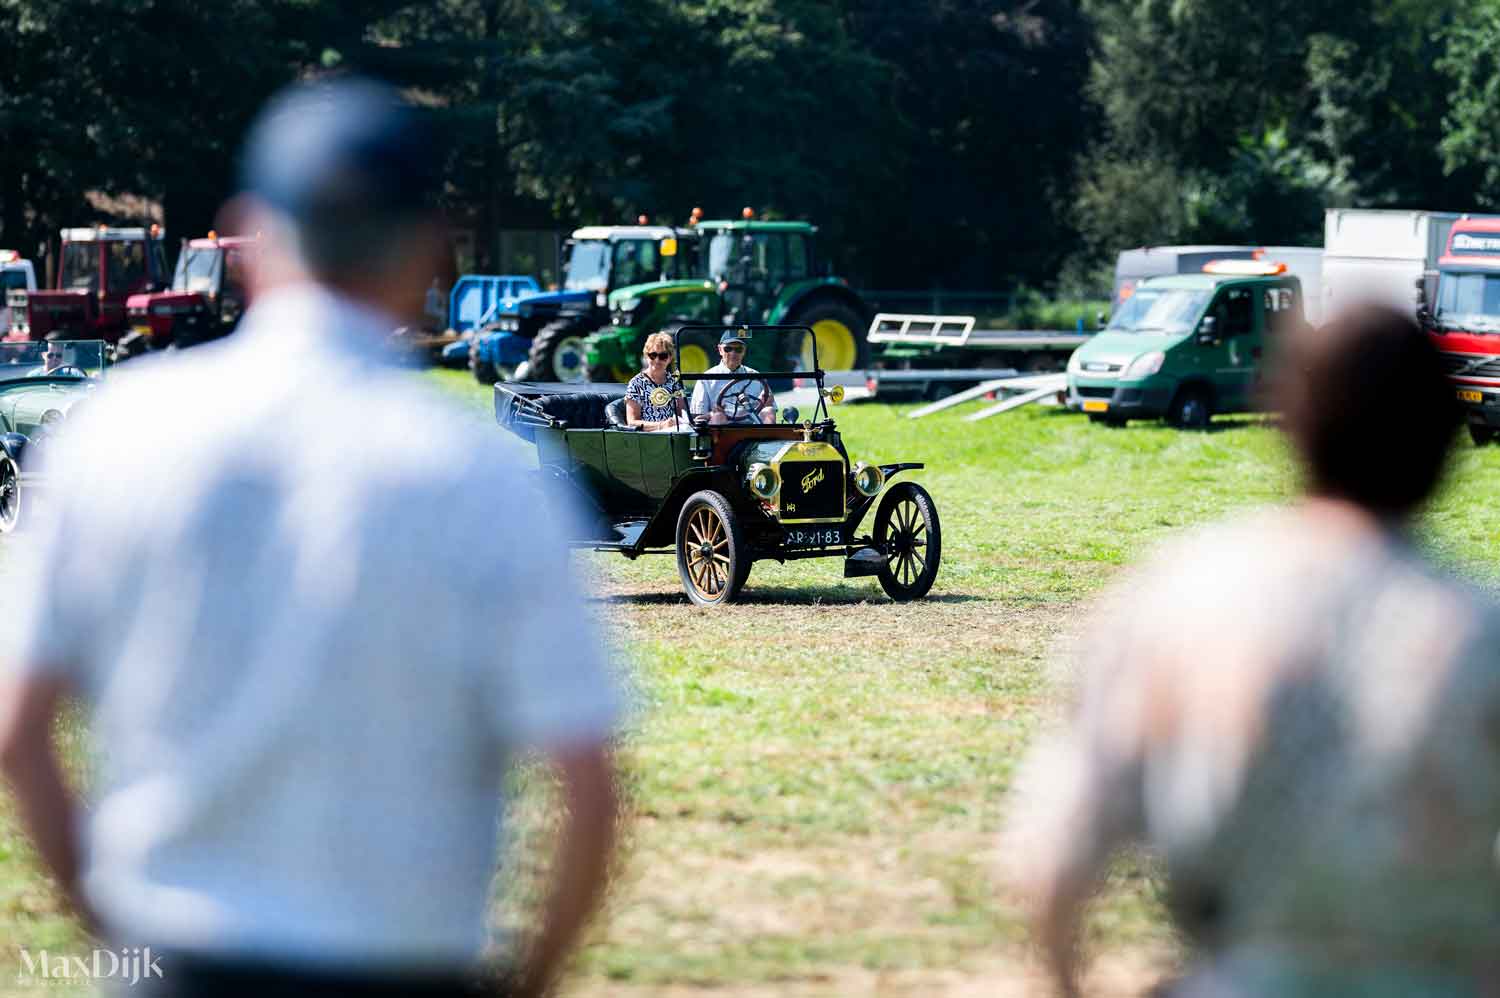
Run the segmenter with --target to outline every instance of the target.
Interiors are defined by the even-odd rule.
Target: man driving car
[[[771,423],[775,421],[775,399],[769,385],[763,380],[746,378],[759,372],[743,363],[746,345],[740,334],[726,329],[717,348],[722,362],[703,373],[708,375],[723,374],[730,377],[700,379],[695,385],[689,407],[693,416],[708,415],[710,423],[743,422]]]
[[[54,341],[48,341],[43,354],[43,364],[28,371],[26,376],[31,377],[49,376],[64,367],[64,352],[61,344]]]

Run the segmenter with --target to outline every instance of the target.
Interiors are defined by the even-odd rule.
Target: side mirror
[[[783,409],[782,414],[782,422],[790,424],[795,424],[800,419],[800,412],[795,406],[788,406]]]
[[[1212,344],[1219,340],[1216,332],[1217,320],[1215,316],[1210,315],[1204,317],[1200,322],[1197,337],[1198,342],[1205,345]]]
[[[1101,310],[1096,313],[1096,329],[1103,329],[1107,324],[1109,316],[1108,312]]]
[[[1420,277],[1415,279],[1416,299],[1419,309],[1427,304],[1427,298],[1426,277]]]
[[[1433,317],[1431,312],[1424,302],[1419,302],[1416,312],[1416,318],[1419,325],[1425,328],[1430,328],[1433,324]]]

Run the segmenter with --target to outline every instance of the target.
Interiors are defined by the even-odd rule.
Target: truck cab
[[[211,231],[206,238],[185,240],[179,253],[171,288],[132,295],[125,301],[131,329],[119,342],[123,353],[136,354],[147,348],[160,349],[173,343],[182,348],[215,339],[233,330],[248,304],[248,270],[260,246],[257,236],[219,236]]]
[[[1131,419],[1162,419],[1179,428],[1203,428],[1214,414],[1261,408],[1264,361],[1280,327],[1304,321],[1301,283],[1283,264],[1250,259],[1207,262],[1202,273],[1149,278],[1140,282],[1102,330],[1072,354],[1067,367],[1067,405],[1098,422],[1121,426]]]
[[[1452,224],[1444,254],[1439,258],[1436,288],[1432,302],[1422,302],[1417,313],[1442,354],[1473,439],[1479,446],[1494,439],[1500,427],[1500,218],[1472,218],[1465,215]]]
[[[62,230],[55,288],[28,294],[27,323],[23,334],[14,328],[8,339],[102,339],[113,345],[127,331],[127,299],[134,294],[162,289],[169,285],[162,229],[153,223],[149,228],[137,227],[116,228],[103,225]]]

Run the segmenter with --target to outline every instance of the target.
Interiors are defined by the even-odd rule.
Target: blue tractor
[[[443,365],[457,367],[468,366],[478,381],[487,386],[500,379],[501,370],[511,371],[525,360],[530,347],[530,336],[521,336],[520,303],[542,292],[535,279],[527,275],[466,275],[456,282],[449,295],[448,328],[464,337],[443,349]]]
[[[645,283],[691,276],[696,263],[697,232],[693,229],[642,224],[634,226],[593,226],[577,229],[565,245],[564,279],[562,290],[534,295],[517,303],[518,336],[529,340],[527,363],[514,377],[538,381],[582,381],[589,375],[584,339],[610,322],[608,294],[615,289]]]

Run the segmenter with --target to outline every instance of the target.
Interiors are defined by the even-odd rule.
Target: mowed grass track
[[[607,909],[566,982],[568,994],[882,994],[899,995],[1032,993],[1038,986],[1016,910],[994,889],[990,868],[1011,772],[1039,725],[1054,714],[1066,687],[1069,646],[1090,597],[1126,564],[1174,531],[1250,505],[1282,501],[1294,486],[1294,471],[1275,429],[1260,419],[1225,420],[1214,432],[1188,435],[1148,424],[1112,431],[1060,411],[1034,408],[967,425],[950,413],[910,422],[900,406],[850,405],[834,410],[855,457],[928,463],[910,476],[932,492],[943,523],[943,567],[930,600],[902,606],[888,602],[874,580],[842,580],[839,561],[756,565],[741,605],[705,611],[686,603],[671,559],[583,555],[578,562],[636,703],[622,742],[631,815],[624,854]],[[1142,992],[1175,957],[1149,862],[1122,861],[1090,925],[1096,944],[1113,954],[1093,979],[1100,992]],[[1447,489],[1420,525],[1423,539],[1441,559],[1493,588],[1499,578],[1500,450],[1475,451],[1464,440]],[[0,939],[55,947],[75,940],[20,841],[12,808],[0,798]],[[549,828],[549,788],[530,770],[519,772],[511,868],[530,875]],[[490,397],[464,375],[436,371],[426,377],[486,421]],[[517,923],[534,897],[535,876],[504,876],[499,919]]]

